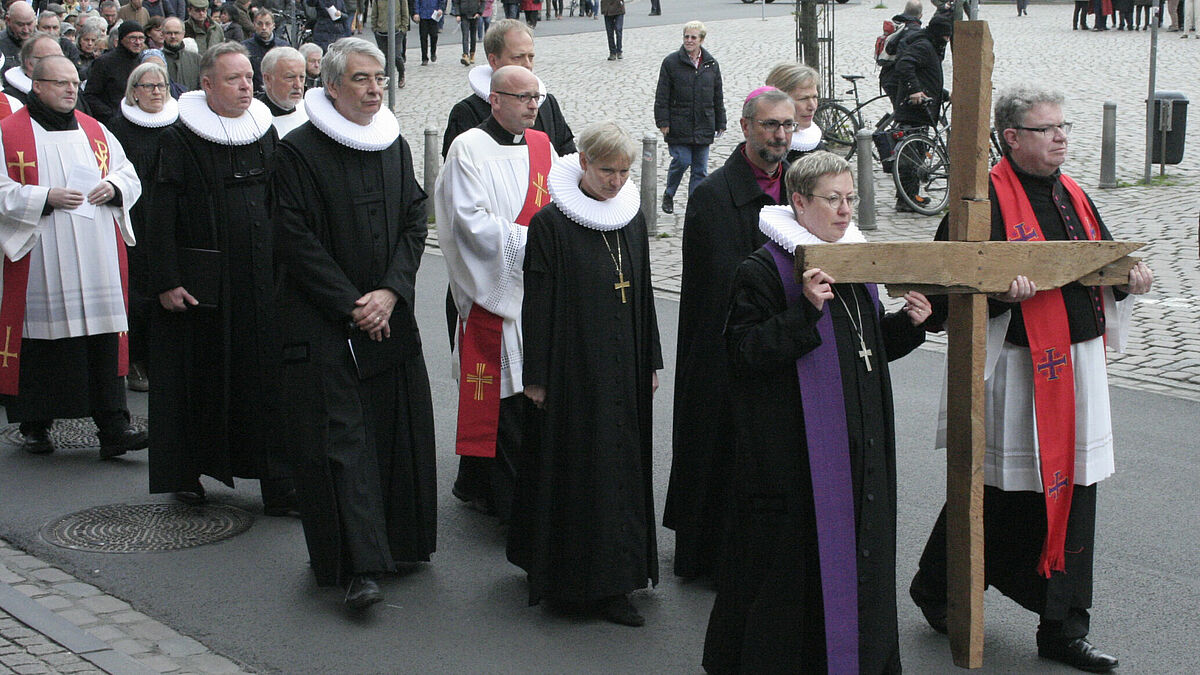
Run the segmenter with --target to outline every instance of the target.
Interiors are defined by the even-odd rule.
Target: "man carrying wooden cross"
[[[1108,339],[1118,351],[1123,347],[1132,309],[1131,295],[1149,292],[1154,276],[1140,261],[1130,271],[1127,286],[1087,287],[1074,283],[1041,293],[1027,278],[1017,277],[1006,294],[990,299],[989,345],[985,384],[987,437],[984,502],[985,581],[1041,617],[1037,637],[1039,656],[1092,672],[1110,672],[1119,662],[1088,643],[1097,483],[1115,471],[1104,349]],[[1064,122],[1061,93],[1021,86],[1001,93],[996,100],[994,125],[1001,134],[1006,156],[990,173],[991,240],[1026,241],[1111,239],[1091,200],[1074,181],[1059,171],[1066,157],[1069,122]],[[935,631],[946,633],[947,564],[946,559],[946,512],[944,507],[926,546],[909,592]],[[948,314],[945,296],[933,299],[932,325],[943,322]],[[946,448],[946,416],[943,408],[938,437],[939,448]],[[949,221],[943,220],[936,238],[947,239]]]

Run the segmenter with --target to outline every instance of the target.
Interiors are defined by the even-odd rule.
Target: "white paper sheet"
[[[87,196],[97,185],[102,180],[97,166],[85,164],[78,164],[73,167],[68,175],[66,188],[80,191],[84,196],[84,202],[78,207],[70,211],[72,214],[84,218],[93,219],[95,214],[95,206],[87,201]]]

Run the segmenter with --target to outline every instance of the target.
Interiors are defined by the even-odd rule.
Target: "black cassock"
[[[272,231],[266,208],[267,167],[278,138],[272,127],[257,141],[238,146],[216,144],[198,136],[180,121],[159,136],[160,154],[144,244],[146,259],[150,261],[148,293],[153,297],[184,284],[185,266],[180,263],[185,248],[221,252],[217,268],[195,267],[207,276],[219,275],[220,286],[214,307],[195,307],[182,312],[168,312],[159,303],[150,319],[150,367],[155,379],[149,398],[151,444],[149,474],[151,493],[191,490],[198,475],[205,474],[232,486],[234,477],[274,479],[286,475],[278,438],[278,353],[273,296]]]
[[[525,292],[523,306],[524,384],[546,386],[545,407],[530,414],[520,463],[508,547],[508,559],[529,573],[531,604],[545,597],[559,602],[587,602],[636,590],[658,580],[652,477],[651,414],[651,373],[663,367],[651,285],[646,224],[640,212],[623,228],[606,234],[574,223],[552,203],[537,213],[531,221],[524,265]],[[623,304],[614,259],[619,241],[624,277],[629,283]]]
[[[703,665],[711,673],[823,672],[826,666],[824,617],[812,486],[796,360],[821,344],[815,324],[821,314],[806,300],[788,308],[775,262],[766,250],[761,248],[740,265],[736,273],[726,333],[732,369],[730,398],[733,403],[735,450],[732,490],[735,522],[706,636]],[[903,311],[881,317],[874,312],[864,285],[839,284],[834,287],[858,321],[854,298],[860,308],[872,369],[867,372],[847,310],[837,298],[825,302],[832,314],[844,395],[856,518],[860,673],[898,672],[900,667],[896,611],[895,562],[896,479],[893,410],[887,361],[905,355],[924,341],[924,328],[914,327]]]
[[[414,178],[410,149],[402,137],[382,151],[357,151],[335,141],[309,122],[294,130],[280,144],[272,181],[272,212],[276,234],[285,442],[290,454],[313,571],[320,585],[344,583],[350,575],[394,570],[396,561],[426,561],[436,545],[436,505],[433,417],[429,383],[413,311],[414,286],[427,232],[423,204],[425,196]],[[350,314],[360,296],[379,288],[391,288],[399,297],[389,322],[395,349],[368,357],[361,344],[355,348],[361,365],[384,363],[382,373],[360,379],[348,343]]]

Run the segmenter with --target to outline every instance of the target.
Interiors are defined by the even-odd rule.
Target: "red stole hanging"
[[[17,395],[19,391],[19,366],[29,268],[29,254],[14,262],[5,255],[3,267],[3,296],[0,300],[0,326],[4,333],[4,344],[0,356],[0,394]],[[26,107],[0,121],[0,135],[3,139],[6,165],[11,179],[25,185],[38,185],[37,152],[30,116]],[[75,112],[76,120],[87,138],[89,147],[93,152],[102,178],[108,175],[109,168],[109,150],[103,129],[96,120],[80,112]],[[125,307],[128,314],[128,273],[126,249],[119,227],[114,220],[120,272]],[[119,340],[118,377],[128,373],[128,348],[127,333],[121,332]]]
[[[1020,305],[1032,356],[1035,412],[1042,484],[1047,513],[1047,531],[1038,565],[1038,573],[1049,579],[1052,571],[1065,571],[1064,543],[1073,492],[1075,457],[1075,395],[1069,324],[1060,288],[1038,292]],[[1009,241],[1046,241],[1026,194],[1008,159],[1004,158],[990,172]],[[1082,190],[1071,178],[1060,174],[1060,179],[1082,224],[1089,240],[1101,239],[1096,219]]]
[[[11,103],[7,95],[0,94],[0,120],[3,120],[12,114],[12,110]]]
[[[465,321],[460,319],[458,342],[460,354],[459,397],[456,449],[458,455],[485,457],[495,457],[500,399],[500,384],[503,319],[474,303]],[[529,128],[524,134],[528,150],[530,166],[527,192],[524,204],[515,221],[518,225],[527,227],[533,215],[551,200],[545,183],[552,163],[551,147],[547,134]]]

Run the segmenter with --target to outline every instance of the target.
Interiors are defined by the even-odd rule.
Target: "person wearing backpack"
[[[894,65],[895,95],[892,100],[896,125],[919,129],[936,125],[944,93],[943,61],[947,44],[951,38],[953,30],[953,13],[948,10],[939,10],[931,19],[926,28],[915,31],[912,36],[902,41],[899,53]],[[917,179],[901,166],[901,181],[904,191],[919,202],[924,199],[918,195]],[[912,210],[898,191],[895,210],[903,212]]]
[[[908,0],[903,13],[893,16],[889,22],[884,22],[884,33],[876,39],[875,57],[876,63],[880,68],[879,79],[881,90],[894,100],[896,85],[893,76],[895,61],[903,40],[910,38],[921,28],[923,7],[922,0]]]

